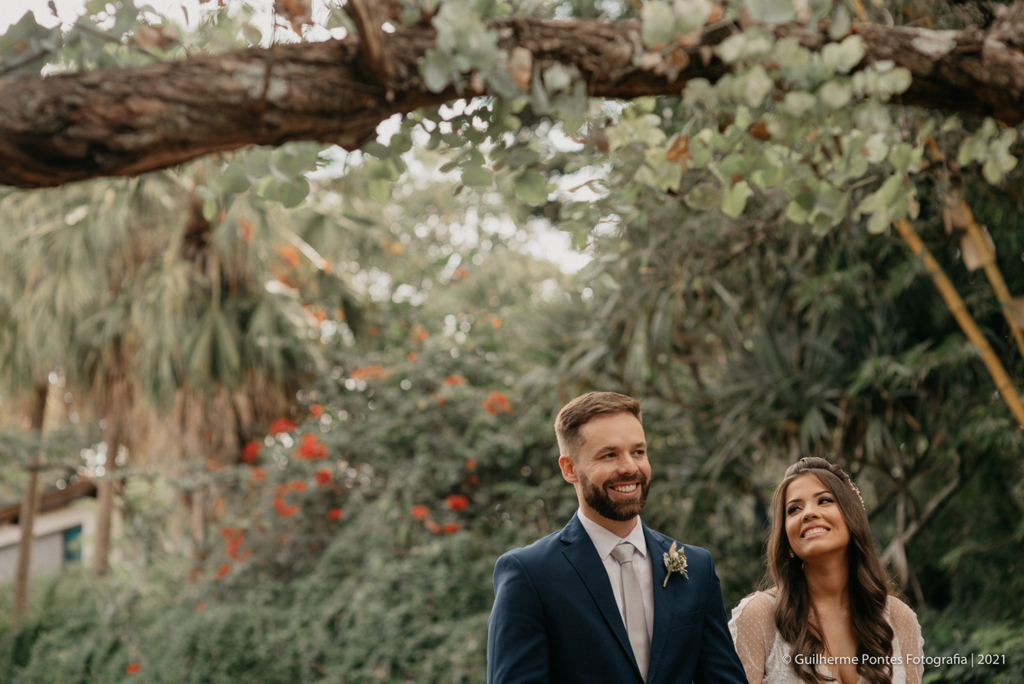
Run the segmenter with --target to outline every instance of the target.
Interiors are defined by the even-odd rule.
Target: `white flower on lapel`
[[[667,586],[669,578],[673,572],[681,574],[684,578],[688,579],[687,568],[687,560],[682,545],[677,549],[677,545],[674,540],[669,551],[663,554],[663,558],[667,572],[663,584],[663,588]]]

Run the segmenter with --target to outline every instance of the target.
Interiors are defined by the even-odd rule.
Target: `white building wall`
[[[33,530],[35,539],[32,555],[31,572],[32,576],[56,572],[63,566],[65,553],[64,540],[65,531],[81,526],[82,532],[80,539],[82,551],[82,563],[88,565],[92,563],[95,535],[96,499],[89,497],[76,500],[66,507],[37,515]],[[21,535],[20,525],[6,525],[0,528],[0,582],[11,582],[16,576],[18,545]],[[113,535],[118,535],[120,519],[115,512]]]

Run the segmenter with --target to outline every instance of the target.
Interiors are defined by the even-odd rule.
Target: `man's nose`
[[[630,475],[636,473],[639,469],[637,465],[628,453],[623,455],[618,458],[618,472],[621,474],[626,474]]]

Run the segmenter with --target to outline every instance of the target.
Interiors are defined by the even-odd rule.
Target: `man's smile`
[[[609,485],[609,489],[614,492],[624,496],[631,497],[637,493],[640,488],[638,482],[633,482],[631,483],[622,483],[613,485]]]

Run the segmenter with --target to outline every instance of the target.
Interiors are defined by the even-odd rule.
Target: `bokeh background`
[[[467,181],[459,138],[469,138],[491,104],[465,101],[431,111],[443,142],[425,135],[416,120],[389,121],[362,154],[309,144],[225,154],[140,178],[91,181],[53,190],[0,192],[0,543],[8,583],[0,591],[0,681],[16,684],[111,683],[483,682],[493,563],[500,554],[560,529],[577,509],[572,487],[560,479],[552,423],[560,405],[591,388],[626,392],[641,399],[654,477],[645,523],[713,553],[728,609],[762,584],[770,497],[787,464],[809,454],[842,464],[858,484],[894,584],[922,620],[926,655],[999,654],[1000,665],[927,668],[926,682],[1024,682],[1024,472],[1021,433],[982,363],[917,258],[893,234],[871,235],[857,217],[828,232],[786,220],[787,200],[757,196],[738,219],[636,178],[645,149],[607,142],[647,126],[669,137],[689,126],[690,110],[679,98],[645,98],[632,103],[594,103],[601,125],[572,136],[526,107],[507,151],[542,180],[499,171],[488,184]],[[917,226],[1013,379],[1020,380],[1024,364],[986,275],[964,255],[961,232],[944,225],[946,185],[924,173]],[[998,266],[1011,292],[1024,293],[1024,245],[1019,168],[993,187],[965,166],[962,196],[991,235]],[[37,540],[36,564],[15,622],[18,525],[29,489],[40,494],[36,522],[63,544],[54,556]],[[266,11],[199,7],[178,28],[195,45],[226,46]],[[885,3],[911,23],[928,15],[918,2]],[[83,45],[81,59],[94,66],[121,48]],[[96,536],[104,509],[112,520],[109,546]],[[949,128],[936,144],[955,148],[959,129]],[[593,5],[563,3],[570,15]]]

